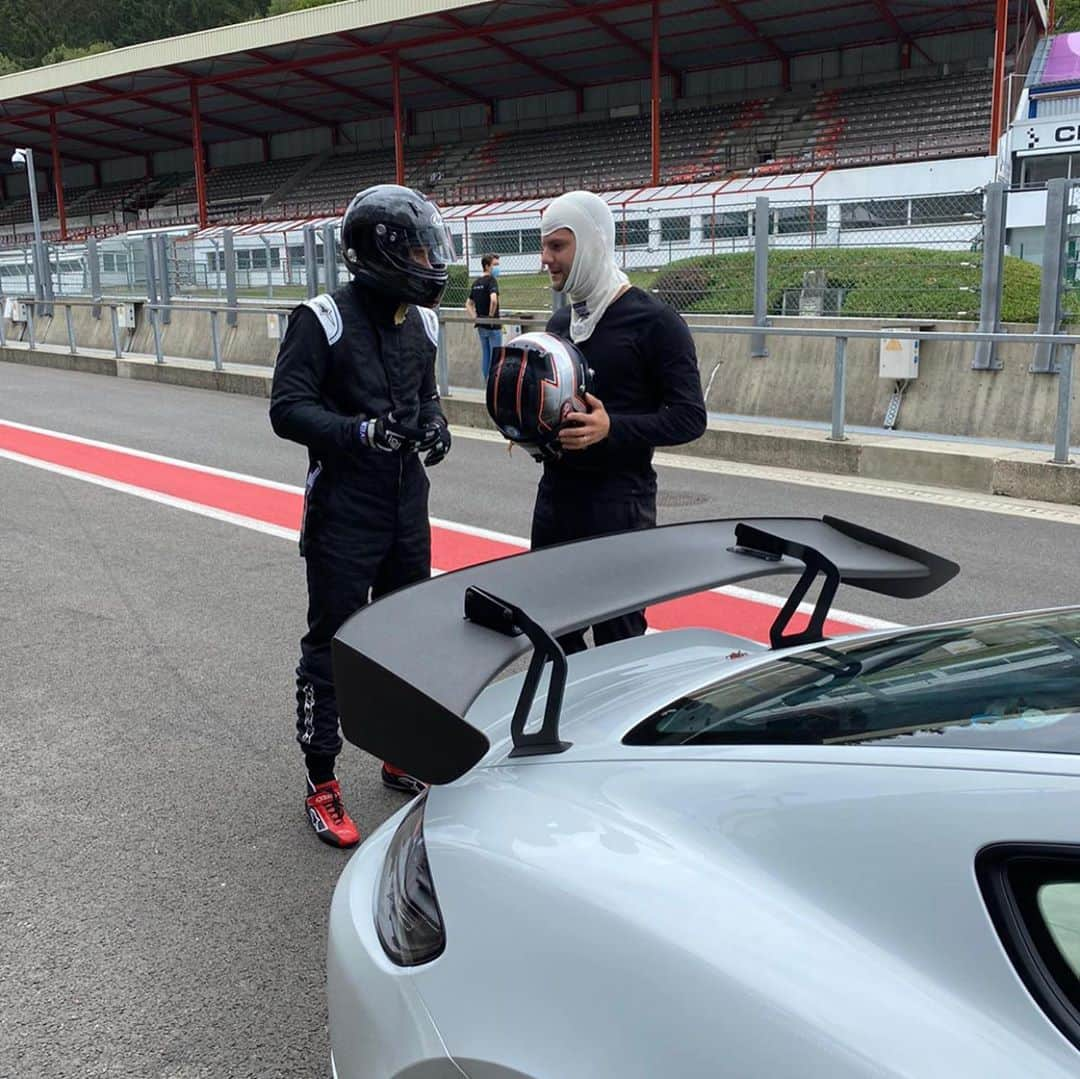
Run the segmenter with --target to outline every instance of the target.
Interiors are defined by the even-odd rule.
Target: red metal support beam
[[[395,180],[397,184],[403,185],[405,181],[404,146],[404,136],[402,128],[402,109],[400,79],[400,61],[397,53],[392,53],[391,60],[393,104],[394,149],[395,159]]]
[[[106,104],[124,100],[130,100],[156,110],[165,112],[183,118],[186,122],[190,122],[190,113],[180,107],[158,101],[145,92],[137,94],[111,92],[99,82],[88,82],[86,85],[93,89],[104,91],[108,96],[94,100],[89,104]],[[260,138],[262,133],[244,126],[221,120],[211,118],[208,122],[213,126],[226,130],[230,130],[249,138]],[[166,87],[155,88],[151,93],[156,93],[181,87],[190,87],[192,81],[189,76],[179,83],[170,84]],[[187,146],[187,139],[183,142]]]
[[[55,110],[50,115],[50,138],[52,158],[52,169],[57,205],[61,241],[67,241],[67,222],[62,172],[62,166],[59,148]]]
[[[577,93],[579,88],[577,84],[509,45],[500,42],[490,33],[486,33],[470,26],[450,13],[440,13],[439,17],[464,35],[476,37],[506,55],[516,63],[531,70],[545,79]],[[537,23],[532,23],[527,20],[512,20],[516,23],[525,22],[532,25],[540,25],[552,18],[558,18],[560,13],[556,12]],[[581,17],[581,13],[576,10],[567,9],[563,14],[572,17]],[[617,6],[627,6],[625,3]]]
[[[442,75],[415,61],[405,59],[397,52],[400,66],[418,75],[474,102],[486,106],[490,105],[489,100],[469,87],[446,76]],[[340,38],[365,50],[369,50],[373,47],[372,43],[368,42],[349,32],[343,32],[336,35]]]
[[[199,228],[207,228],[208,221],[205,167],[205,155],[202,137],[198,84],[192,82],[189,89],[190,95],[190,112],[192,128],[192,145]]]
[[[377,98],[363,91],[331,78],[313,71],[308,68],[300,68],[295,72],[301,77],[332,90],[365,102],[384,113],[390,108],[390,104],[383,99]],[[277,63],[270,55],[258,50],[246,50],[248,54],[253,56],[269,64]],[[337,35],[361,47],[369,48],[368,44],[357,39],[350,35],[345,33]]]
[[[291,105],[284,105],[246,89],[233,85],[229,85],[222,88],[224,93],[233,95],[271,111],[278,111],[302,120],[307,124],[316,127],[332,127],[332,121],[327,117],[314,114]],[[263,132],[258,135],[261,140]]]
[[[44,135],[51,134],[51,125],[34,124],[13,115],[0,116],[0,124],[7,123],[29,131]],[[91,136],[68,133],[66,138],[108,151],[115,155],[117,150],[116,144],[97,139]],[[69,159],[86,163],[92,160],[84,157],[81,158],[69,153],[65,153]]]
[[[439,17],[454,27],[448,31],[420,36],[409,40],[371,46],[366,52],[356,49],[338,50],[334,52],[196,78],[199,86],[210,86],[248,78],[256,78],[354,60],[361,56],[386,56],[401,50],[446,44],[470,38],[484,40],[524,66],[570,90],[577,91],[577,84],[495,39],[494,33],[556,24],[573,18],[581,18],[581,12],[570,9],[559,9],[543,14],[507,20],[480,31],[450,14],[440,13]],[[137,93],[112,91],[97,82],[86,82],[87,86],[102,91],[102,96],[82,102],[83,107],[102,105],[118,101],[134,101],[189,119],[184,110],[158,102],[151,95],[185,89],[191,80],[183,79],[157,86]],[[642,0],[605,0],[590,6],[592,15],[641,6]],[[217,127],[235,130],[248,137],[259,138],[262,133],[217,120],[211,114],[206,122]],[[26,118],[47,114],[48,108],[25,114]]]
[[[27,94],[26,100],[45,106],[52,112],[77,116],[89,120],[101,123],[137,134],[143,137],[153,137],[185,146],[189,143],[185,138],[158,130],[149,131],[143,126],[129,123],[109,115],[98,114],[82,108],[61,104],[54,105],[39,97]]]
[[[9,143],[12,147],[25,146],[32,149],[37,153],[44,153],[47,147],[32,140],[20,136],[4,135],[0,137],[0,143]],[[97,159],[71,153],[65,150],[62,156],[69,161],[77,162],[81,164],[94,165]],[[11,117],[0,117],[0,124],[11,121]],[[42,133],[42,129],[35,127],[30,129],[37,133]],[[49,129],[45,128],[44,133]]]
[[[738,8],[732,0],[715,0],[716,5],[741,29],[754,40],[766,48],[782,65],[789,61],[788,54],[776,44],[774,40],[761,31],[759,27]]]
[[[303,120],[306,124],[322,127],[330,126],[326,117],[314,114],[290,105],[284,105],[243,88],[233,85],[228,85],[223,88],[224,92],[271,110],[276,110]],[[176,66],[167,66],[166,70],[181,75],[190,80],[194,78],[194,74]]]
[[[994,82],[992,90],[992,106],[989,154],[995,156],[1002,129],[1005,64],[1008,32],[1008,0],[997,0],[994,63]]]
[[[628,48],[640,57],[650,62],[652,57],[651,50],[646,48],[619,27],[611,23],[606,19],[589,11],[587,6],[581,6],[570,0],[570,8],[576,7],[582,16],[613,39]],[[661,60],[661,72],[675,81],[675,97],[681,96],[682,73]]]
[[[931,57],[920,47],[904,29],[890,8],[888,0],[873,0],[874,5],[883,19],[890,27],[899,42],[907,47],[910,57],[910,50],[918,50],[928,61],[933,62]],[[907,66],[911,66],[909,61]]]
[[[651,183],[655,187],[660,185],[661,146],[660,141],[660,85],[661,81],[659,0],[652,0],[651,43]]]

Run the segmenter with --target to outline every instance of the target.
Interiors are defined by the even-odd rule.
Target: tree
[[[294,11],[323,6],[329,3],[337,2],[337,0],[271,0],[266,15],[278,15]]]
[[[97,41],[85,46],[79,46],[57,45],[42,56],[41,65],[49,65],[100,53],[112,50],[114,46],[111,42]]]
[[[1080,30],[1080,0],[1057,0],[1055,12],[1058,32],[1075,31]]]

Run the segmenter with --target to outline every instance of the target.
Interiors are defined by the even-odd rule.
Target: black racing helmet
[[[522,445],[538,461],[556,459],[562,454],[557,432],[571,413],[588,411],[585,398],[590,372],[583,355],[574,344],[556,335],[545,332],[531,332],[517,335],[497,351],[489,370],[486,398],[488,412],[499,431],[510,441]]]
[[[418,192],[403,186],[384,184],[365,188],[353,198],[342,219],[341,245],[344,262],[357,281],[391,300],[431,307],[438,306],[448,282],[448,267],[454,258],[453,240],[436,205]],[[426,255],[428,266],[415,257],[420,251]]]

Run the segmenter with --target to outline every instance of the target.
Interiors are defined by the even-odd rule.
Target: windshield
[[[1006,749],[1047,752],[1080,752],[1080,610],[1015,617],[966,626],[901,632],[884,639],[829,645],[776,659],[673,702],[638,725],[623,740],[627,745],[857,744]]]

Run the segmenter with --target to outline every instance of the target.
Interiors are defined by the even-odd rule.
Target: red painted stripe
[[[447,572],[493,559],[521,553],[526,547],[439,527],[432,525],[432,551],[433,563],[438,569]]]
[[[300,495],[245,480],[211,474],[180,465],[157,461],[124,452],[24,430],[0,423],[0,447],[34,459],[125,484],[287,528],[299,529],[302,501]]]
[[[296,492],[279,490],[256,481],[212,474],[180,464],[158,461],[125,452],[22,429],[0,422],[0,448],[40,461],[267,523],[298,530],[302,507],[302,496]],[[767,604],[709,591],[650,607],[647,618],[654,629],[668,629],[692,626],[719,629],[760,641],[766,640],[777,609]],[[517,553],[527,549],[516,544],[451,529],[432,526],[433,565],[445,572]],[[835,636],[860,628],[843,622],[828,620],[825,631]],[[808,618],[797,614],[791,629],[803,629]]]
[[[760,642],[768,642],[770,628],[778,612],[778,608],[748,599],[710,591],[688,596],[649,608],[647,618],[651,629],[665,629],[695,627],[719,629]],[[860,627],[827,618],[825,625],[826,635],[837,636],[857,631]],[[797,612],[789,627],[789,632],[800,631],[808,625],[810,616]]]

